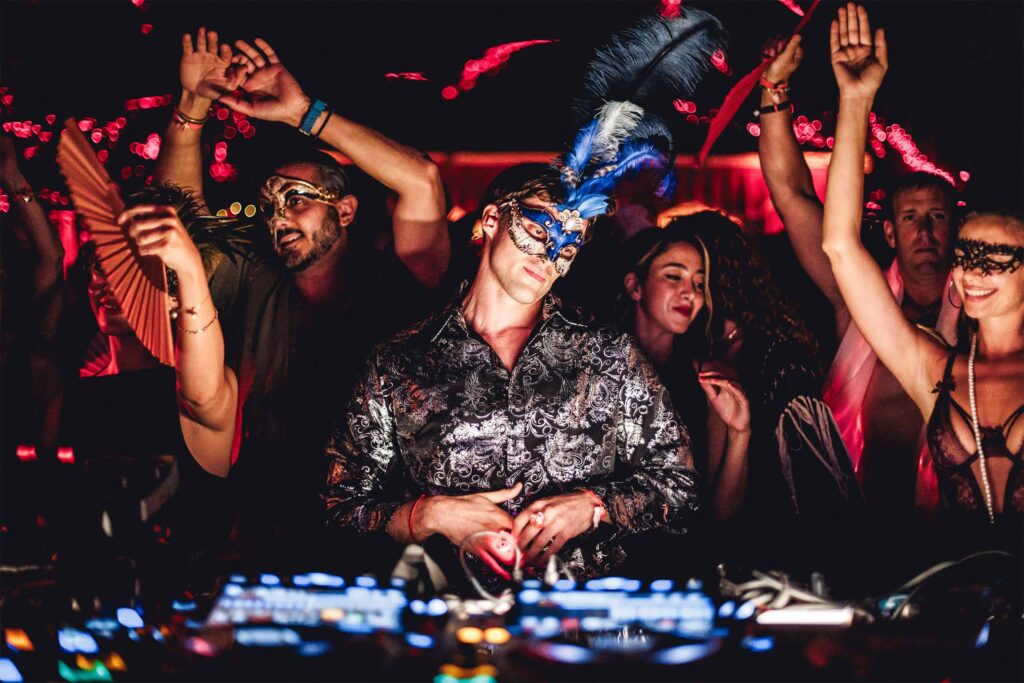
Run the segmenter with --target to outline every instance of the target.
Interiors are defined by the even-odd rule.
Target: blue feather
[[[570,150],[566,156],[566,167],[563,171],[563,178],[567,169],[575,175],[574,184],[581,178],[586,167],[594,153],[594,147],[597,140],[599,128],[599,121],[596,119],[579,131]]]

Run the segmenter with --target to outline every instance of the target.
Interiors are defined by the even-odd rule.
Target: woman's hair
[[[670,226],[664,229],[654,228],[647,228],[638,232],[623,244],[621,278],[632,272],[642,284],[650,274],[650,268],[656,258],[667,251],[673,244],[684,243],[693,246],[701,256],[705,273],[705,303],[694,319],[693,323],[703,329],[706,342],[710,346],[711,338],[711,322],[714,317],[714,304],[711,292],[711,272],[713,268],[708,249],[701,237],[695,234]],[[633,330],[635,322],[635,303],[622,288],[615,302],[616,319],[627,329]]]
[[[714,211],[705,211],[676,218],[665,228],[692,235],[706,243],[712,265],[705,279],[709,284],[706,297],[714,302],[715,315],[711,323],[714,340],[722,339],[724,332],[724,320],[730,319],[736,322],[747,332],[754,331],[768,338],[795,341],[806,347],[809,354],[817,355],[817,343],[794,307],[783,298],[759,253],[749,244],[740,227],[724,215]]]

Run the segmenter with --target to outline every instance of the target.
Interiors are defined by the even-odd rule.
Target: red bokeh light
[[[441,92],[442,98],[446,100],[453,100],[458,97],[459,93],[458,89],[455,87],[450,85],[443,88]]]
[[[142,34],[148,35],[152,32],[153,28],[153,24],[147,23],[143,23],[140,28]]]
[[[59,447],[57,450],[57,459],[64,464],[73,464],[75,461],[73,450],[71,447]]]
[[[34,445],[18,445],[16,449],[16,455],[18,459],[24,462],[37,460],[37,453]]]

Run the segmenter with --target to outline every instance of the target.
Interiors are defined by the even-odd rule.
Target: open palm
[[[262,120],[286,122],[298,125],[309,106],[309,100],[298,82],[280,62],[276,54],[266,41],[257,38],[255,42],[259,51],[241,39],[235,43],[240,52],[234,57],[233,62],[248,72],[248,78],[242,86],[243,97],[228,96],[222,97],[221,102],[239,112]]]
[[[830,32],[831,61],[836,80],[842,97],[873,96],[880,86],[888,67],[887,48],[883,29],[876,30],[873,41],[867,13],[864,8],[849,2],[847,7],[838,9],[838,18],[832,22]]]
[[[229,44],[218,44],[217,33],[200,28],[194,44],[190,34],[184,34],[182,56],[179,66],[179,77],[183,89],[206,99],[213,100],[240,87],[244,82],[247,74],[245,69],[232,62],[232,50]]]

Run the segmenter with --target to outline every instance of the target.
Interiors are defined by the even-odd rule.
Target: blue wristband
[[[312,134],[312,130],[313,126],[320,115],[327,107],[326,103],[320,100],[315,100],[310,106],[299,128],[302,133],[308,136]]]

